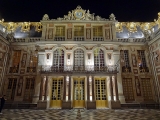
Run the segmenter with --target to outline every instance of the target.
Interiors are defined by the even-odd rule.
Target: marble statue
[[[94,13],[92,14],[91,15],[89,10],[87,10],[87,13],[85,15],[85,20],[94,20]]]

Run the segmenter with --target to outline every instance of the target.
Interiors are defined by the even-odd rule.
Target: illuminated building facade
[[[32,103],[37,104],[37,108],[83,108],[92,109],[109,107],[110,108],[120,108],[121,104],[130,103],[160,103],[160,20],[160,12],[158,15],[158,19],[153,22],[118,22],[116,19],[114,14],[110,14],[109,19],[101,18],[100,16],[93,14],[88,10],[83,10],[79,5],[77,8],[68,12],[69,13],[62,18],[50,19],[46,13],[40,22],[6,22],[2,19],[0,22],[0,95],[5,94],[7,98],[7,102],[11,102]]]

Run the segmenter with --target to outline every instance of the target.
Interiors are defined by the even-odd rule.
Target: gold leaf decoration
[[[115,24],[116,28],[116,32],[123,32],[123,30],[122,23],[118,22]]]

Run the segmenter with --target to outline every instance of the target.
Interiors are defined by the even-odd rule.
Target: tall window
[[[32,100],[32,98],[34,94],[35,78],[26,78],[25,92],[24,97],[24,101],[26,101],[31,102]]]
[[[10,73],[18,73],[20,63],[21,55],[21,51],[19,50],[15,50],[13,53],[12,60],[12,64],[10,68]]]
[[[12,65],[14,67],[18,67],[20,63],[21,51],[19,50],[15,51],[14,51]]]
[[[84,26],[74,26],[74,36],[77,36],[75,37],[80,36],[84,36]]]
[[[16,89],[17,82],[17,78],[9,78],[8,81],[8,85],[6,93],[6,98],[9,100],[14,100],[15,93]]]
[[[128,50],[122,50],[120,51],[121,55],[121,60],[122,68],[122,72],[131,72],[131,68],[129,62],[129,54]]]
[[[95,50],[94,51],[94,65],[95,71],[103,70],[104,66],[105,66],[104,61],[104,54],[103,50],[102,50],[98,48]]]
[[[145,51],[143,50],[139,50],[137,51],[138,53],[138,63],[140,68],[146,68],[147,67],[146,62],[145,55]]]
[[[102,37],[103,35],[103,33],[102,26],[94,26],[93,29],[93,37]]]
[[[125,98],[126,101],[134,101],[135,98],[134,97],[133,85],[132,78],[124,78],[122,79],[123,87],[123,91]]]
[[[38,60],[36,54],[36,53],[31,51],[30,59],[29,63],[29,67],[36,67],[37,66],[37,62]]]
[[[53,60],[53,68],[56,72],[58,70],[63,70],[64,68],[64,51],[62,49],[58,49],[54,51]]]
[[[128,50],[122,50],[121,53],[122,62],[124,62],[124,66],[127,67],[129,67],[129,59]]]
[[[59,37],[65,36],[65,26],[56,26],[56,32],[55,36],[57,37],[61,36]]]
[[[76,49],[74,52],[74,69],[77,70],[83,70],[84,68],[84,51],[81,49]]]
[[[144,101],[153,101],[152,89],[151,84],[150,78],[141,78],[141,82],[142,88],[143,93]]]

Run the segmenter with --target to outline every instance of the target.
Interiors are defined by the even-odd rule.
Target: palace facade
[[[69,13],[62,18],[50,19],[46,13],[40,22],[6,22],[2,19],[0,22],[0,95],[6,95],[8,103],[14,104],[15,103],[25,103],[36,104],[38,108],[60,108],[64,109],[79,108],[95,109],[98,108],[120,108],[121,104],[132,103],[160,103],[160,13],[158,13],[158,19],[152,22],[118,22],[114,14],[111,14],[108,20],[97,15],[93,14],[88,10],[84,10],[78,5],[77,8],[68,12]]]

